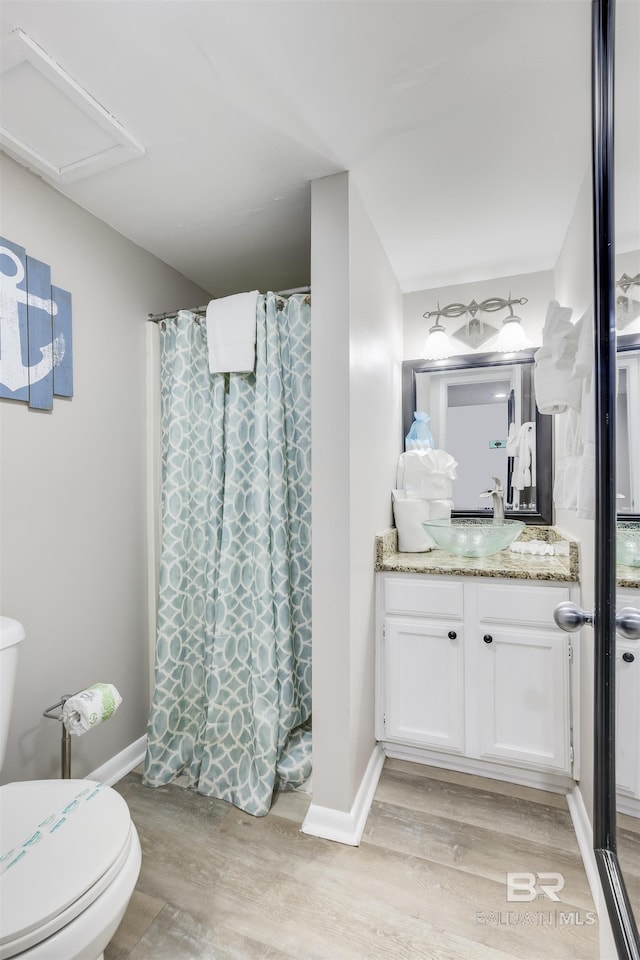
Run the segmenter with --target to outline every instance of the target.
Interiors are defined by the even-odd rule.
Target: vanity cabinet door
[[[640,798],[640,642],[618,639],[616,650],[616,783],[618,792],[628,797]]]
[[[561,631],[538,629],[533,631],[522,628],[486,623],[477,637],[479,664],[479,681],[481,758],[491,760],[516,763],[520,766],[560,773],[571,773],[569,672],[570,641]]]
[[[385,739],[440,748],[451,753],[462,753],[464,746],[464,683],[462,633],[461,625],[426,618],[386,617],[384,624],[385,696],[384,719]]]

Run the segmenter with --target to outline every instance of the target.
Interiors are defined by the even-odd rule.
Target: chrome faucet
[[[492,477],[494,484],[494,488],[482,492],[479,497],[487,497],[491,496],[493,499],[493,523],[497,525],[504,524],[505,515],[504,512],[504,488],[501,480],[496,477]]]

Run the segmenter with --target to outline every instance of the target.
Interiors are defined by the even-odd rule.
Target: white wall
[[[347,172],[312,182],[312,290],[313,600],[314,805],[349,812],[374,746],[374,535],[392,524],[390,499],[401,442],[401,369],[402,303],[398,283]]]
[[[591,178],[589,173],[583,181],[575,208],[555,269],[555,297],[561,305],[573,308],[572,322],[577,322],[593,301],[593,259]],[[580,632],[580,662],[581,678],[580,701],[580,741],[581,769],[580,788],[590,820],[593,813],[593,705],[594,649],[592,629],[587,627]],[[594,521],[580,518],[574,511],[556,510],[556,525],[579,542],[582,608],[592,611],[594,603]]]
[[[3,780],[57,777],[60,773],[60,724],[42,717],[42,710],[60,697],[98,680],[115,682],[125,701],[111,721],[72,742],[72,776],[85,776],[145,733],[148,705],[148,669],[145,477],[145,359],[148,312],[200,304],[207,296],[201,289],[109,228],[14,162],[0,154],[3,235],[26,248],[29,255],[51,265],[53,283],[72,292],[74,399],[56,398],[50,414],[31,410],[23,403],[0,399],[1,474],[0,611],[23,622],[28,636],[21,646],[16,693]]]

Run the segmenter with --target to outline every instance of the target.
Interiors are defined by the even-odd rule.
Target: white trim
[[[146,385],[145,408],[146,422],[145,463],[146,507],[147,590],[147,605],[149,681],[149,698],[151,703],[154,689],[156,636],[157,632],[157,601],[159,586],[159,569],[161,526],[160,414],[160,373],[159,340],[156,324],[146,323]]]
[[[574,782],[567,776],[537,771],[480,760],[438,752],[420,747],[413,747],[387,741],[383,744],[385,755],[390,757],[498,780],[561,794],[565,794],[574,788]]]
[[[574,828],[594,903],[597,908],[601,900],[602,890],[593,847],[593,831],[579,786],[576,785],[567,795],[567,801]]]
[[[143,761],[146,751],[147,738],[146,734],[133,743],[88,775],[84,779],[95,780],[111,786],[123,778]]]
[[[380,744],[376,744],[373,750],[364,775],[350,811],[346,812],[313,804],[309,808],[301,829],[302,833],[354,846],[359,845],[384,762],[384,753]]]
[[[636,818],[640,818],[640,799],[633,797],[628,797],[621,793],[617,793],[616,798],[616,807],[618,812]]]
[[[579,786],[577,785],[567,795],[567,801],[584,867],[592,896],[599,917],[599,954],[600,960],[615,960],[617,953],[615,946],[609,917],[593,848],[593,833],[592,828]]]

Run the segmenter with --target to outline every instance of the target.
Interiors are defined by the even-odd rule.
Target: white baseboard
[[[635,818],[640,818],[640,800],[636,798],[626,796],[619,793],[616,796],[616,808],[618,813],[622,813]]]
[[[599,954],[600,960],[615,960],[618,956],[603,890],[593,848],[593,832],[579,787],[577,785],[567,796],[568,804],[592,896],[599,917]]]
[[[601,901],[602,890],[593,847],[593,831],[579,786],[576,785],[567,795],[567,801],[575,832],[593,900],[597,910]]]
[[[85,779],[95,780],[110,786],[119,781],[143,761],[146,751],[147,736],[145,735],[133,743],[88,775]]]
[[[359,845],[384,762],[384,753],[380,744],[376,744],[373,750],[364,775],[350,811],[346,812],[314,804],[310,806],[300,831],[306,834],[354,846]]]
[[[573,790],[567,795],[567,800],[590,889],[599,920],[599,952],[600,960],[613,960],[617,955],[610,922],[593,848],[593,832],[579,786],[575,786]]]
[[[507,782],[556,793],[565,794],[575,786],[575,781],[567,776],[519,768],[460,756],[456,757],[420,747],[412,747],[387,741],[383,743],[385,755],[389,757],[433,766],[454,771]]]

